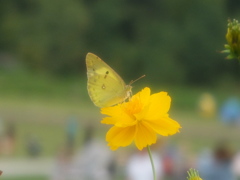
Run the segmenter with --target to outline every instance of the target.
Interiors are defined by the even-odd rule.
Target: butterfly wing
[[[101,107],[108,107],[113,105],[124,101],[129,95],[129,91],[131,91],[131,87],[126,85],[120,76],[109,66],[97,56],[91,53],[88,53],[86,57],[87,72],[88,80],[88,85],[87,87],[89,95],[92,101],[96,106]]]

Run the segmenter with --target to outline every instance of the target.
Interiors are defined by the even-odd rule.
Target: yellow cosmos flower
[[[102,108],[101,113],[110,116],[102,119],[101,123],[114,125],[108,132],[106,136],[106,140],[113,151],[120,147],[124,147],[130,145],[133,141],[140,151],[145,147],[152,144],[156,143],[157,138],[157,134],[165,136],[172,135],[179,132],[180,127],[179,123],[170,118],[168,114],[169,108],[170,110],[171,99],[166,92],[161,92],[154,94],[150,95],[150,88],[147,87],[135,95],[127,102],[111,107]]]

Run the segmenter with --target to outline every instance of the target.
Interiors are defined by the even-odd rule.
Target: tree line
[[[59,76],[86,74],[85,57],[88,51],[97,54],[125,78],[130,80],[146,73],[151,82],[161,82],[195,84],[208,84],[218,82],[224,79],[229,79],[239,80],[239,63],[235,61],[227,61],[220,52],[226,42],[225,37],[228,18],[239,18],[238,8],[240,4],[239,0],[209,0],[175,0],[171,1],[165,0],[115,0],[50,0],[9,0],[0,2],[0,53],[9,53],[25,66],[34,71],[42,71]]]

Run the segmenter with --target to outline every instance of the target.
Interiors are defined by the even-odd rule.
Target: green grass
[[[13,122],[15,126],[16,130],[16,151],[13,155],[17,157],[26,156],[26,143],[28,138],[32,136],[38,140],[41,145],[43,149],[42,156],[50,156],[55,155],[59,147],[63,146],[66,141],[66,126],[68,118],[72,115],[76,117],[78,126],[78,130],[77,137],[76,141],[78,145],[81,143],[82,137],[84,130],[85,125],[89,123],[89,122],[94,123],[99,121],[97,108],[92,110],[87,107],[82,107],[81,103],[58,103],[61,101],[53,102],[54,101],[47,102],[34,99],[33,101],[29,100],[19,99],[9,99],[11,100],[4,99],[4,101],[0,101],[0,110],[1,118],[7,127],[8,121]]]
[[[43,74],[39,74],[28,72],[23,71],[5,72],[0,71],[0,97],[6,97],[9,99],[19,99],[29,100],[27,99],[34,100],[50,101],[59,102],[57,101],[76,103],[86,101],[87,98],[86,79],[84,78],[73,77],[57,78],[53,76]]]
[[[21,176],[23,177],[19,176],[21,177],[1,177],[1,180],[47,180],[50,178],[43,176]]]
[[[25,102],[27,100],[33,101],[36,100],[44,103],[51,102],[59,104],[66,104],[66,103],[79,105],[84,105],[91,106],[87,92],[87,86],[86,88],[87,79],[86,75],[82,76],[81,75],[72,77],[63,77],[59,78],[41,73],[36,73],[20,70],[16,71],[0,71],[0,97],[4,99],[11,100],[11,99],[21,101],[23,98]],[[179,109],[190,110],[194,110],[200,97],[204,93],[209,93],[213,95],[216,100],[218,104],[221,104],[225,99],[233,94],[240,97],[240,93],[237,89],[236,85],[227,82],[223,85],[219,86],[204,87],[180,85],[166,85],[157,83],[149,85],[153,93],[161,91],[167,91],[172,98],[173,99],[172,104],[173,108]],[[141,84],[141,81],[138,81],[135,85],[134,83],[133,93],[135,93],[142,89],[146,85]]]

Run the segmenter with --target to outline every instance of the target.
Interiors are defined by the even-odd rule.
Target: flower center
[[[132,99],[127,103],[126,103],[123,109],[124,109],[125,113],[129,115],[132,119],[132,120],[137,121],[135,120],[139,121],[137,122],[142,121],[138,119],[135,115],[141,112],[143,108],[143,106],[139,98],[140,97],[136,97]]]

